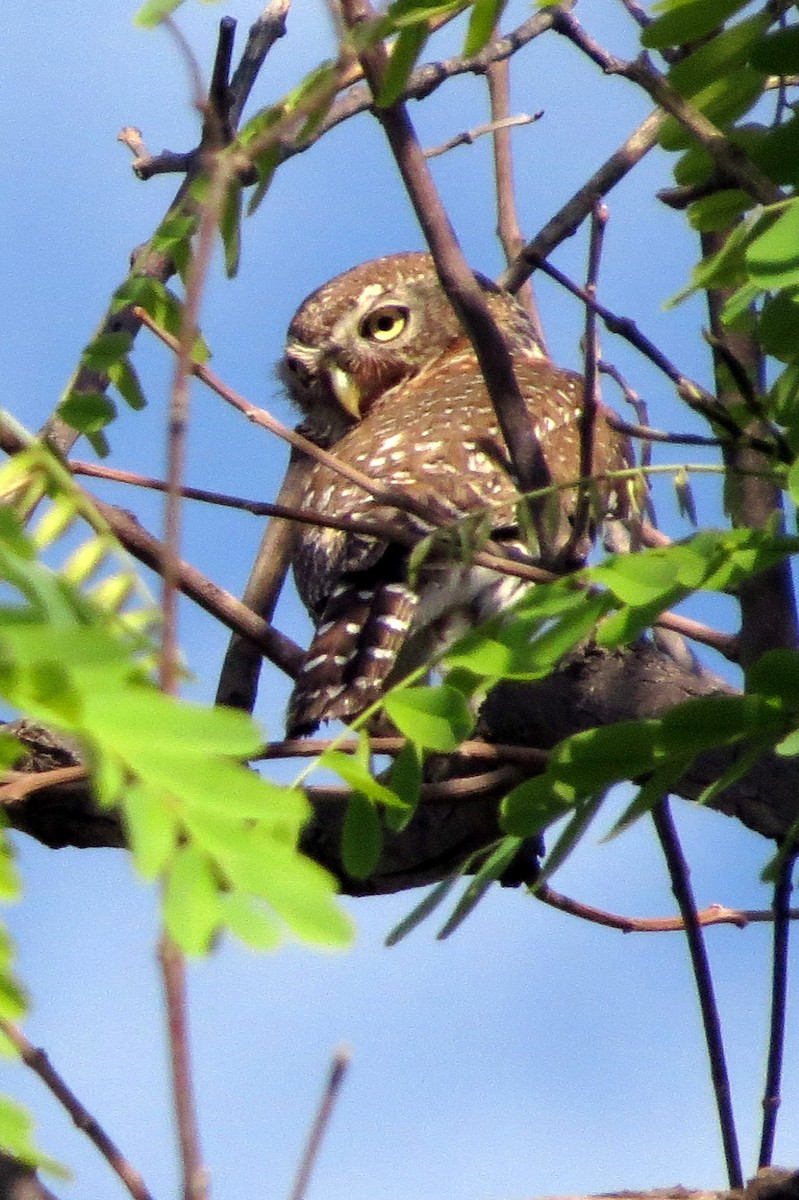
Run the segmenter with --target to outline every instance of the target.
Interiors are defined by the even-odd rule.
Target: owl
[[[473,349],[439,283],[430,255],[406,252],[368,262],[342,274],[309,295],[292,319],[279,375],[304,418],[299,428],[308,438],[371,478],[424,504],[435,515],[431,521],[385,503],[318,461],[308,465],[302,505],[324,517],[379,524],[379,534],[304,524],[297,535],[292,564],[299,595],[315,623],[315,632],[288,704],[287,734],[297,736],[313,732],[322,720],[356,718],[395,680],[424,663],[473,624],[506,608],[531,584],[433,549],[415,573],[409,574],[410,547],[438,525],[480,519],[495,542],[519,544],[518,492],[502,435]],[[555,484],[576,480],[580,474],[580,418],[583,382],[580,376],[552,365],[542,352],[523,308],[484,276],[475,275],[509,350],[535,433]],[[601,408],[594,432],[593,462],[597,474],[630,466],[628,441],[609,426]],[[608,513],[624,509],[623,486],[599,485],[600,500]],[[558,492],[565,519],[575,509],[576,489]]]

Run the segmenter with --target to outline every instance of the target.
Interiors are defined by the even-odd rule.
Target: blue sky
[[[312,1200],[400,1200],[419,1191],[438,1200],[480,1200],[664,1185],[719,1186],[723,1173],[685,948],[678,936],[625,936],[577,923],[514,891],[496,890],[452,940],[441,944],[427,925],[391,951],[381,941],[418,896],[349,902],[360,931],[352,953],[322,956],[292,945],[265,959],[228,944],[190,972],[203,1141],[217,1200],[252,1194],[286,1195],[332,1049],[347,1042],[354,1060],[312,1187]],[[134,247],[147,238],[175,190],[175,179],[137,182],[115,134],[125,124],[139,125],[150,148],[187,149],[197,139],[184,68],[168,36],[132,27],[133,2],[8,6],[1,106],[4,316],[0,360],[6,406],[34,429],[52,409]],[[47,851],[20,836],[16,840],[27,896],[9,915],[33,1006],[27,1029],[144,1174],[155,1196],[175,1195],[176,1180],[153,945],[157,925],[154,900],[119,852]],[[311,288],[359,261],[422,244],[377,124],[363,116],[284,168],[245,234],[243,270],[231,284],[217,271],[206,296],[203,324],[219,375],[251,399],[292,420],[272,374],[289,318]],[[546,37],[516,59],[513,107],[546,115],[516,134],[521,219],[532,234],[648,112],[648,104],[620,80],[607,80],[556,37]],[[662,308],[687,278],[694,251],[677,216],[658,206],[652,193],[669,182],[669,160],[659,154],[613,193],[600,298],[637,321],[686,372],[708,382],[693,306]],[[747,1168],[754,1167],[763,1055],[768,930],[710,931]],[[195,391],[188,482],[264,499],[275,496],[284,462],[283,449],[199,389]],[[673,903],[651,830],[643,824],[612,844],[600,844],[600,829],[557,878],[556,887],[594,904],[638,915],[670,913]],[[765,908],[769,896],[756,879],[769,849],[724,818],[676,805],[699,902]],[[489,146],[486,139],[434,161],[434,172],[469,260],[489,274],[500,268],[490,196]],[[65,1199],[121,1198],[124,1192],[33,1076],[3,1063],[4,1085],[38,1113],[42,1145],[75,1170],[75,1183],[57,1188]],[[261,531],[255,519],[188,506],[184,554],[225,587],[240,592]],[[163,469],[163,413],[171,364],[164,350],[142,339],[135,356],[152,404],[143,415],[124,412],[111,434],[116,464],[158,475]],[[270,58],[252,105],[266,104],[294,85],[331,44],[325,7],[314,0],[296,0],[286,37]],[[486,120],[483,84],[462,79],[411,112],[427,145]],[[189,695],[212,698],[225,635],[187,602],[181,614],[181,641],[196,676]],[[648,399],[654,424],[692,428],[663,379],[618,341],[605,334],[604,350]],[[222,11],[240,20],[240,45],[259,4],[233,0],[225,7],[188,3],[179,20],[202,64],[209,64]],[[540,300],[554,357],[579,368],[580,309],[545,283]],[[789,1159],[799,1136],[798,1044],[793,1021],[778,1158]],[[624,55],[633,48],[622,6],[584,5],[583,19],[610,48]],[[287,688],[270,674],[257,710],[270,736],[279,735]],[[100,494],[132,508],[157,531],[161,502],[108,486]],[[586,244],[580,234],[556,253],[557,265],[581,278]],[[287,596],[278,615],[285,630],[301,641],[309,628],[295,600]],[[699,492],[704,514],[719,519],[712,486]],[[720,604],[692,611],[713,622],[731,619]],[[528,12],[518,3],[505,18],[512,25]],[[443,38],[432,55],[453,52]]]

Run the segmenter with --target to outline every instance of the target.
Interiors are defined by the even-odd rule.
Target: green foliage
[[[301,791],[268,782],[242,764],[262,746],[262,735],[253,721],[241,712],[188,705],[160,693],[150,680],[158,648],[151,635],[159,617],[125,555],[64,470],[42,447],[33,445],[0,472],[0,496],[18,493],[21,482],[36,476],[51,502],[28,535],[9,505],[0,510],[0,571],[14,597],[0,608],[0,694],[12,707],[80,740],[99,801],[121,809],[135,859],[143,876],[163,883],[165,924],[174,938],[189,954],[207,951],[218,931],[245,927],[248,903],[252,938],[264,938],[265,917],[258,922],[259,905],[265,905],[274,923],[316,944],[343,945],[350,939],[350,924],[335,904],[333,880],[298,853],[297,839],[309,809]],[[58,571],[45,564],[39,555],[57,553],[57,538],[86,526],[90,533]],[[246,898],[238,906],[226,904],[226,896],[238,893]],[[236,926],[225,924],[231,912]]]

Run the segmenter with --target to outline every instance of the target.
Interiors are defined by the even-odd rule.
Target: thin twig
[[[185,960],[182,952],[167,932],[163,932],[159,941],[158,954],[164,991],[173,1092],[178,1138],[183,1169],[183,1200],[205,1200],[208,1193],[208,1174],[202,1163],[200,1154],[189,1039]]]
[[[262,67],[266,57],[275,42],[286,33],[286,19],[290,6],[290,0],[272,0],[265,7],[250,29],[247,42],[230,84],[230,116],[233,126],[237,127],[253,86]]]
[[[442,155],[461,145],[471,145],[480,137],[506,130],[512,127],[531,124],[541,118],[543,112],[539,112],[533,115],[523,113],[484,123],[467,130],[462,131],[446,141],[435,146],[424,150],[424,157],[429,160]]]
[[[514,173],[511,131],[500,123],[507,119],[510,112],[510,66],[508,58],[491,63],[486,73],[492,119],[497,125],[493,139],[495,187],[497,202],[497,232],[507,263],[511,263],[525,245],[519,222]],[[528,314],[542,352],[546,357],[547,347],[542,323],[531,282],[527,279],[516,292],[517,298]]]
[[[668,799],[662,799],[652,811],[653,820],[666,861],[675,897],[684,923],[699,1001],[730,1188],[743,1188],[743,1177],[720,1021],[709,964],[690,883],[690,875],[672,819]]]
[[[607,74],[622,76],[639,85],[664,110],[682,125],[708,153],[717,167],[726,178],[764,204],[772,204],[784,198],[784,194],[752,161],[740,147],[736,145],[694,105],[674,89],[664,75],[654,69],[646,53],[633,61],[621,60],[610,54],[585,32],[571,12],[565,10],[555,9],[553,28],[570,41]]]
[[[773,458],[778,455],[779,448],[774,443],[747,433],[730,415],[712,393],[683,374],[651,340],[641,333],[633,319],[616,314],[589,296],[585,289],[576,284],[561,271],[550,263],[541,259],[537,264],[542,271],[586,305],[594,310],[609,331],[620,336],[631,344],[659,370],[673,382],[679,396],[695,411],[708,420],[722,427],[735,441],[743,441]],[[528,247],[527,254],[533,253]]]
[[[595,308],[587,303],[585,310],[583,385],[579,423],[580,439],[580,476],[585,482],[578,492],[578,499],[569,540],[563,552],[565,561],[570,561],[575,554],[581,558],[581,549],[588,536],[592,513],[590,481],[593,475],[594,442],[598,407],[598,379],[597,364],[599,356],[597,342]],[[595,300],[608,209],[601,200],[596,202],[592,215],[587,274],[585,289],[587,296]]]
[[[758,1168],[770,1166],[772,1162],[778,1112],[781,1099],[781,1079],[784,1056],[788,977],[788,949],[791,914],[790,903],[793,871],[797,856],[797,851],[788,851],[782,860],[774,890],[772,911],[774,922],[773,937],[770,1024],[767,1061],[763,1100],[763,1119],[758,1160]]]
[[[629,173],[656,144],[665,118],[661,111],[655,110],[642,122],[622,144],[562,207],[523,249],[511,265],[498,279],[498,283],[514,293],[557,246],[574,234],[581,224],[590,214],[598,198],[604,196]]]
[[[310,1130],[304,1151],[290,1195],[290,1200],[304,1200],[312,1172],[318,1158],[319,1152],[336,1102],[351,1060],[351,1054],[349,1049],[342,1047],[335,1052],[318,1110]]]
[[[592,923],[617,930],[623,933],[642,933],[685,932],[685,923],[682,917],[652,918],[630,917],[602,910],[556,892],[545,883],[536,889],[533,896],[549,906]],[[703,927],[718,925],[733,925],[741,930],[754,923],[771,923],[776,919],[772,910],[741,910],[717,904],[713,904],[695,914],[698,924]],[[791,920],[799,920],[799,909],[791,909],[787,914]]]
[[[45,1051],[32,1045],[19,1028],[5,1019],[0,1018],[0,1029],[18,1051],[22,1060],[43,1082],[64,1108],[77,1128],[87,1136],[123,1184],[134,1200],[153,1200],[140,1174],[125,1157],[94,1116],[88,1111],[51,1063]]]
[[[548,8],[534,14],[520,25],[503,36],[488,43],[477,55],[470,57],[459,56],[422,65],[412,72],[401,95],[403,101],[424,99],[448,80],[462,74],[485,74],[491,63],[509,58],[537,37],[551,29],[553,24],[552,10]],[[312,135],[283,145],[284,158],[307,150],[317,140],[332,128],[361,113],[371,110],[373,106],[372,93],[367,85],[350,86],[363,76],[359,65],[341,80],[341,87],[349,89],[335,103]],[[577,0],[563,0],[562,7],[571,7]]]

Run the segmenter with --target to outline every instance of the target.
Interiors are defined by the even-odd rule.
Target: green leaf
[[[0,1018],[9,1021],[17,1021],[24,1016],[27,1008],[27,1003],[24,989],[7,973],[0,973]]]
[[[665,0],[653,6],[653,10],[663,12],[642,31],[641,40],[643,46],[652,49],[660,49],[695,42],[711,33],[731,16],[745,6],[748,0]]]
[[[0,729],[0,769],[10,769],[22,758],[27,754],[27,749],[19,739],[7,731]]]
[[[551,824],[569,811],[574,802],[574,790],[546,773],[524,781],[510,792],[500,804],[501,826],[504,832],[523,838],[531,837],[542,832]]]
[[[133,19],[135,25],[145,28],[154,28],[181,5],[184,0],[148,0],[136,12]]]
[[[566,782],[576,795],[586,795],[621,781],[637,777],[653,769],[658,763],[660,756],[661,727],[659,722],[654,720],[620,722],[583,731],[560,742],[551,752],[547,775]]]
[[[749,281],[749,277],[744,255],[746,246],[753,236],[760,217],[759,212],[751,213],[736,226],[725,240],[723,247],[718,251],[704,259],[693,269],[691,281],[688,287],[667,303],[672,307],[697,290],[702,289],[727,289],[739,286]]]
[[[0,1095],[0,1150],[11,1157],[33,1168],[39,1168],[64,1180],[70,1179],[71,1175],[63,1166],[39,1151],[33,1140],[33,1121],[28,1112],[8,1097]]]
[[[386,13],[386,21],[389,29],[396,29],[417,24],[455,12],[465,7],[464,0],[395,0],[389,6]]]
[[[126,355],[131,348],[132,340],[131,335],[126,332],[113,332],[102,334],[93,340],[86,348],[82,356],[82,363],[85,367],[100,372],[106,372],[110,366]]]
[[[278,947],[283,941],[283,932],[277,921],[257,899],[240,893],[229,893],[219,896],[219,902],[222,920],[232,934],[257,951],[270,951]]]
[[[750,194],[738,189],[730,188],[707,196],[690,204],[687,210],[687,214],[691,227],[701,232],[710,232],[728,229],[742,213],[751,209],[755,202]]]
[[[691,103],[715,125],[723,130],[749,110],[763,92],[764,76],[753,68],[745,66],[735,71],[731,76],[714,80],[691,98]],[[671,151],[683,149],[691,145],[695,136],[676,118],[670,116],[664,121],[659,134],[659,142],[664,149]]]
[[[605,797],[605,790],[587,801],[576,805],[574,813],[541,865],[540,872],[533,890],[548,880],[565,861],[579,842],[596,815]]]
[[[108,375],[111,382],[131,409],[135,411],[139,411],[145,408],[147,403],[140,384],[137,373],[127,357],[123,357],[108,366]]]
[[[758,322],[758,333],[764,350],[781,361],[788,362],[795,360],[799,343],[799,290],[795,289],[788,292],[782,292],[766,300]]]
[[[394,832],[400,832],[412,817],[420,799],[422,780],[422,759],[414,743],[409,741],[404,746],[391,765],[388,777],[388,786],[407,806],[407,812],[391,809],[386,810],[386,822]]]
[[[462,693],[444,684],[437,687],[403,687],[392,689],[385,698],[384,707],[388,716],[402,733],[423,748],[441,752],[454,751],[470,732],[475,722]]]
[[[429,891],[418,905],[390,931],[385,940],[385,946],[390,947],[395,945],[409,934],[441,904],[468,867],[468,861],[458,866],[452,872]]]
[[[492,885],[500,878],[516,857],[523,843],[523,839],[513,836],[504,838],[488,857],[475,876],[468,885],[452,913],[437,935],[437,940],[444,940],[454,932],[474,909]]]
[[[780,75],[793,75],[799,72],[799,26],[795,25],[775,31],[756,43],[751,52],[750,61],[752,65],[765,72]]]
[[[373,873],[377,866],[383,846],[383,836],[379,818],[376,808],[362,793],[356,791],[350,795],[343,826],[341,847],[343,864],[346,871],[356,879],[366,879]]]
[[[102,697],[93,716],[102,735],[113,733],[125,744],[160,754],[165,748],[180,758],[195,757],[203,762],[218,754],[241,759],[256,754],[264,743],[257,725],[248,714],[231,708],[202,706],[172,699],[154,688],[142,685],[129,687],[117,697],[112,707],[107,706],[107,697]]]
[[[372,802],[405,811],[408,807],[404,800],[388,787],[376,780],[372,772],[368,744],[368,739],[364,733],[359,736],[359,752],[355,756],[334,750],[325,752],[318,760],[318,766],[336,772],[354,791],[360,791]]]
[[[479,53],[490,39],[508,0],[474,0],[470,15],[467,33],[462,54],[467,57],[471,57]]]
[[[117,414],[116,405],[102,392],[80,392],[72,390],[60,403],[57,410],[58,415],[61,419],[79,432],[88,435],[100,431],[115,419]]]
[[[680,584],[680,563],[677,557],[668,552],[675,547],[670,547],[664,552],[654,551],[617,557],[600,566],[590,569],[590,576],[594,581],[605,585],[614,596],[623,603],[633,606],[644,606],[663,602],[664,606],[670,601],[674,588]]]
[[[238,271],[241,249],[241,232],[242,190],[241,186],[237,181],[233,181],[227,188],[220,218],[220,233],[224,247],[226,275],[230,278],[234,278]]]
[[[315,944],[330,948],[342,948],[352,943],[353,923],[335,901],[334,880],[323,868],[255,830],[243,834],[235,851],[226,856],[222,866],[234,886],[260,897],[270,905],[297,937]]]
[[[602,840],[608,842],[629,828],[642,816],[651,812],[654,807],[672,791],[690,763],[690,758],[676,761],[671,760],[659,769],[654,771],[639,789],[635,798],[626,808]]]
[[[799,285],[799,197],[785,206],[780,216],[769,224],[765,231],[751,241],[746,250],[745,257],[753,278],[760,287],[766,289],[777,289]]]
[[[793,731],[775,745],[775,752],[781,756],[788,757],[792,757],[799,754],[799,729]]]
[[[799,118],[795,114],[782,124],[767,128],[756,126],[747,129],[741,129],[736,135],[735,142],[741,138],[749,155],[759,168],[776,183],[796,185],[799,181]]]
[[[163,908],[165,926],[173,940],[189,955],[199,955],[207,952],[222,919],[217,892],[217,884],[205,855],[189,845],[178,848],[167,876]]]
[[[136,866],[145,879],[154,880],[164,871],[175,848],[179,831],[179,823],[172,806],[164,794],[136,782],[128,788],[123,796],[123,809],[128,839]]]
[[[746,672],[746,684],[747,692],[752,692],[764,697],[778,700],[788,707],[799,712],[799,652],[791,649],[766,651]]]
[[[735,743],[752,735],[779,728],[779,715],[758,695],[739,696],[707,696],[686,701],[665,713],[661,721],[662,743],[669,751],[681,755],[698,753],[707,748]]]
[[[754,59],[753,49],[758,47],[760,38],[770,24],[769,14],[759,13],[716,34],[670,68],[668,75],[669,82],[685,97],[691,97],[705,88],[710,81],[726,75],[749,61],[755,66],[761,66]]]
[[[379,108],[389,107],[397,101],[403,92],[409,77],[429,37],[429,31],[426,23],[419,23],[401,29],[392,47],[380,87],[376,102]]]

